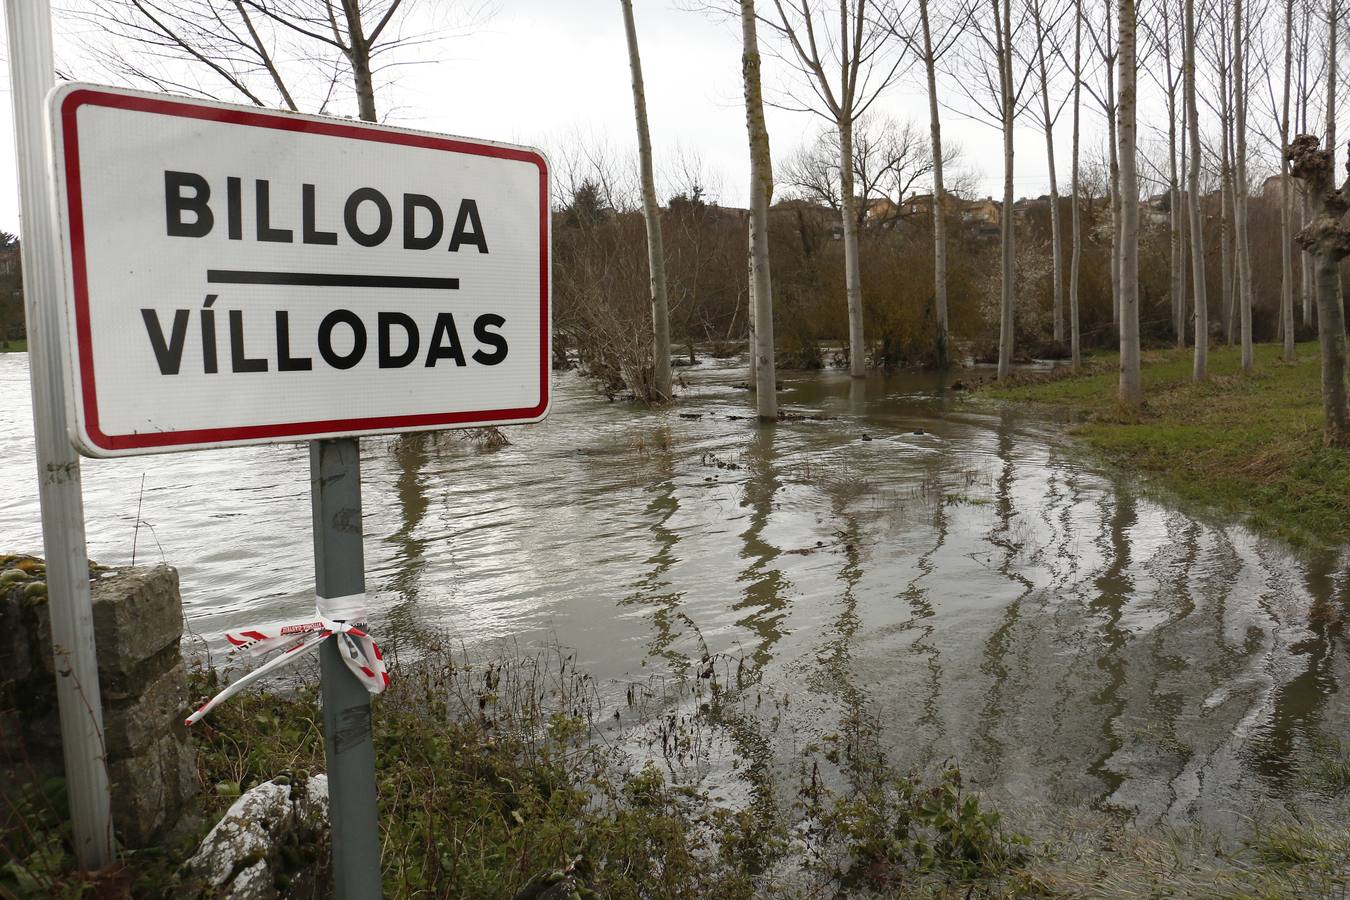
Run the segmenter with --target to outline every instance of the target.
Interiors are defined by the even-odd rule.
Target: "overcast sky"
[[[437,43],[435,52],[443,61],[394,69],[380,98],[387,123],[461,135],[530,144],[554,151],[578,140],[604,144],[631,160],[635,147],[632,99],[621,12],[617,0],[499,0],[489,21]],[[667,183],[680,158],[700,160],[715,198],[728,205],[744,205],[748,176],[747,145],[741,89],[739,24],[680,9],[673,0],[636,0],[635,5],[658,177]],[[944,139],[959,143],[964,153],[959,168],[975,173],[979,194],[1002,195],[1002,168],[1000,132],[951,110],[944,111]],[[0,229],[19,231],[7,68],[2,76],[5,102],[0,105]],[[1017,195],[1039,195],[1048,189],[1043,135],[1029,124],[1017,133]],[[57,65],[80,80],[108,80],[81,45],[79,32],[88,30],[65,15],[57,16]],[[809,114],[770,109],[768,119],[775,161],[782,159],[824,124]],[[877,111],[901,120],[912,119],[927,129],[927,105],[919,70],[884,94]],[[768,96],[783,98],[797,76],[778,60],[766,58],[764,78]],[[1100,113],[1085,106],[1085,153],[1101,152]],[[1057,140],[1061,184],[1068,179],[1069,123],[1066,111]],[[955,95],[942,99],[958,110],[966,107]],[[424,0],[423,11],[445,4],[446,0]],[[237,100],[221,91],[220,99]]]

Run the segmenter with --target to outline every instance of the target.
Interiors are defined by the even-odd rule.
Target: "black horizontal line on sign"
[[[209,283],[277,285],[333,287],[356,287],[455,290],[459,288],[459,279],[450,277],[373,275],[367,274],[314,273],[298,272],[279,272],[247,270],[207,269],[207,279]]]

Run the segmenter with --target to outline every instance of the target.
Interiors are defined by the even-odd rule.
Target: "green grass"
[[[1197,384],[1191,380],[1191,351],[1146,351],[1142,373],[1146,400],[1140,410],[1124,410],[1117,404],[1117,372],[1115,356],[1096,357],[1080,375],[1033,376],[980,390],[980,396],[1063,410],[1076,421],[1073,433],[1108,460],[1128,470],[1147,473],[1158,484],[1182,498],[1248,517],[1251,525],[1301,543],[1332,546],[1350,542],[1350,451],[1323,447],[1319,357],[1316,343],[1300,344],[1295,363],[1283,363],[1278,345],[1257,345],[1255,372],[1242,376],[1237,348],[1220,347],[1210,352],[1209,379]]]
[[[7,342],[0,342],[0,352],[27,352],[27,341],[22,339],[20,340],[14,340]]]

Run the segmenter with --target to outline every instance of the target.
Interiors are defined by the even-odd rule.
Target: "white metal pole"
[[[51,625],[65,771],[77,861],[83,869],[102,868],[113,861],[109,788],[103,740],[103,724],[94,638],[79,459],[69,439],[63,383],[66,377],[61,354],[61,279],[50,178],[48,133],[44,121],[45,99],[55,81],[49,0],[5,0],[17,165],[21,207],[21,249],[37,463]]]

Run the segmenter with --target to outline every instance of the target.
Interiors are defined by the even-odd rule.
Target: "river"
[[[791,728],[773,730],[768,752],[786,772],[805,747],[829,745],[860,712],[876,724],[889,757],[904,769],[951,757],[981,788],[1016,801],[1105,809],[1145,824],[1197,824],[1227,833],[1262,806],[1323,800],[1307,770],[1320,751],[1350,736],[1350,705],[1337,701],[1337,684],[1350,684],[1350,659],[1341,625],[1350,611],[1350,577],[1341,552],[1299,552],[1229,521],[1159,499],[1135,482],[1085,462],[1054,421],[965,399],[935,375],[901,374],[854,381],[838,371],[783,374],[782,408],[801,417],[766,428],[753,423],[742,362],[708,360],[677,372],[685,383],[679,404],[662,412],[604,400],[573,372],[556,375],[553,415],[543,424],[507,429],[510,445],[493,450],[461,436],[363,441],[365,542],[374,631],[394,643],[445,632],[472,654],[553,643],[575,650],[577,667],[608,688],[692,669],[706,654],[724,654],[772,696]],[[313,609],[307,450],[298,444],[86,462],[83,471],[90,556],[107,564],[167,562],[180,569],[188,630],[202,635]],[[41,552],[26,355],[0,354],[0,552]]]

